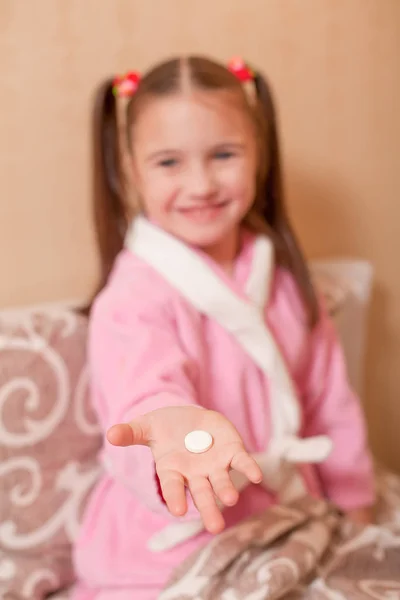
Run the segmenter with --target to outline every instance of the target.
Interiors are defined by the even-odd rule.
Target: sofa
[[[42,600],[52,594],[54,598],[66,600],[69,588],[75,580],[71,558],[72,546],[88,496],[101,472],[98,455],[102,442],[102,437],[90,403],[86,357],[87,318],[74,306],[64,303],[0,311],[0,599],[5,600]],[[365,343],[365,313],[368,303],[371,273],[368,265],[343,261],[329,262],[312,263],[312,270],[345,343],[345,350],[354,386],[359,386],[363,351]],[[350,325],[352,334],[346,341]],[[359,282],[362,274],[364,285]]]

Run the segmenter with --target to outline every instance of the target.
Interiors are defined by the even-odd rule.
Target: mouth
[[[214,219],[219,216],[222,211],[230,204],[230,200],[226,200],[210,204],[199,205],[184,207],[179,207],[176,211],[192,221],[201,222],[207,222]]]

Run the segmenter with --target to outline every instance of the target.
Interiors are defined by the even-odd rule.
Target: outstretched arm
[[[163,312],[138,302],[133,309],[114,311],[101,306],[93,314],[90,341],[90,360],[93,380],[100,394],[103,405],[99,412],[103,415],[102,424],[108,439],[104,451],[111,475],[132,490],[143,503],[154,511],[179,517],[185,514],[188,519],[198,518],[200,512],[206,527],[215,532],[223,528],[223,519],[216,502],[216,497],[225,505],[235,504],[238,496],[228,474],[230,467],[243,472],[253,481],[260,482],[261,474],[253,459],[245,452],[242,441],[236,430],[222,415],[198,406],[195,385],[196,367],[182,349],[172,321]],[[184,436],[194,429],[205,429],[214,436],[214,444],[209,451],[201,455],[190,454],[184,447]]]

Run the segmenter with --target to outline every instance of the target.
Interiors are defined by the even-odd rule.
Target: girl
[[[180,562],[223,529],[277,502],[288,502],[307,493],[328,498],[355,519],[368,522],[374,498],[372,470],[361,409],[348,385],[343,358],[331,322],[317,300],[303,257],[290,226],[283,199],[277,132],[271,95],[264,79],[236,60],[227,68],[202,57],[166,61],[141,78],[135,74],[103,84],[98,94],[95,113],[96,223],[102,262],[102,287],[92,306],[89,347],[93,401],[108,439],[102,454],[105,472],[92,496],[76,548],[76,566],[80,579],[74,600],[155,600]],[[136,198],[124,193],[117,117],[125,115],[130,174]],[[204,453],[191,453],[185,446],[185,436],[196,429],[211,434],[212,447]]]

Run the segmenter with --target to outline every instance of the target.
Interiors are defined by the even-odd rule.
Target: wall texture
[[[89,115],[92,89],[104,77],[130,68],[142,69],[171,53],[206,52],[224,60],[238,53],[265,70],[274,85],[279,107],[289,205],[309,256],[350,255],[371,259],[376,269],[376,285],[370,328],[366,401],[372,441],[380,456],[400,468],[400,269],[400,70],[396,65],[400,55],[400,0],[141,0],[35,0],[0,0],[0,274],[0,306],[87,296],[97,273],[90,218]]]

